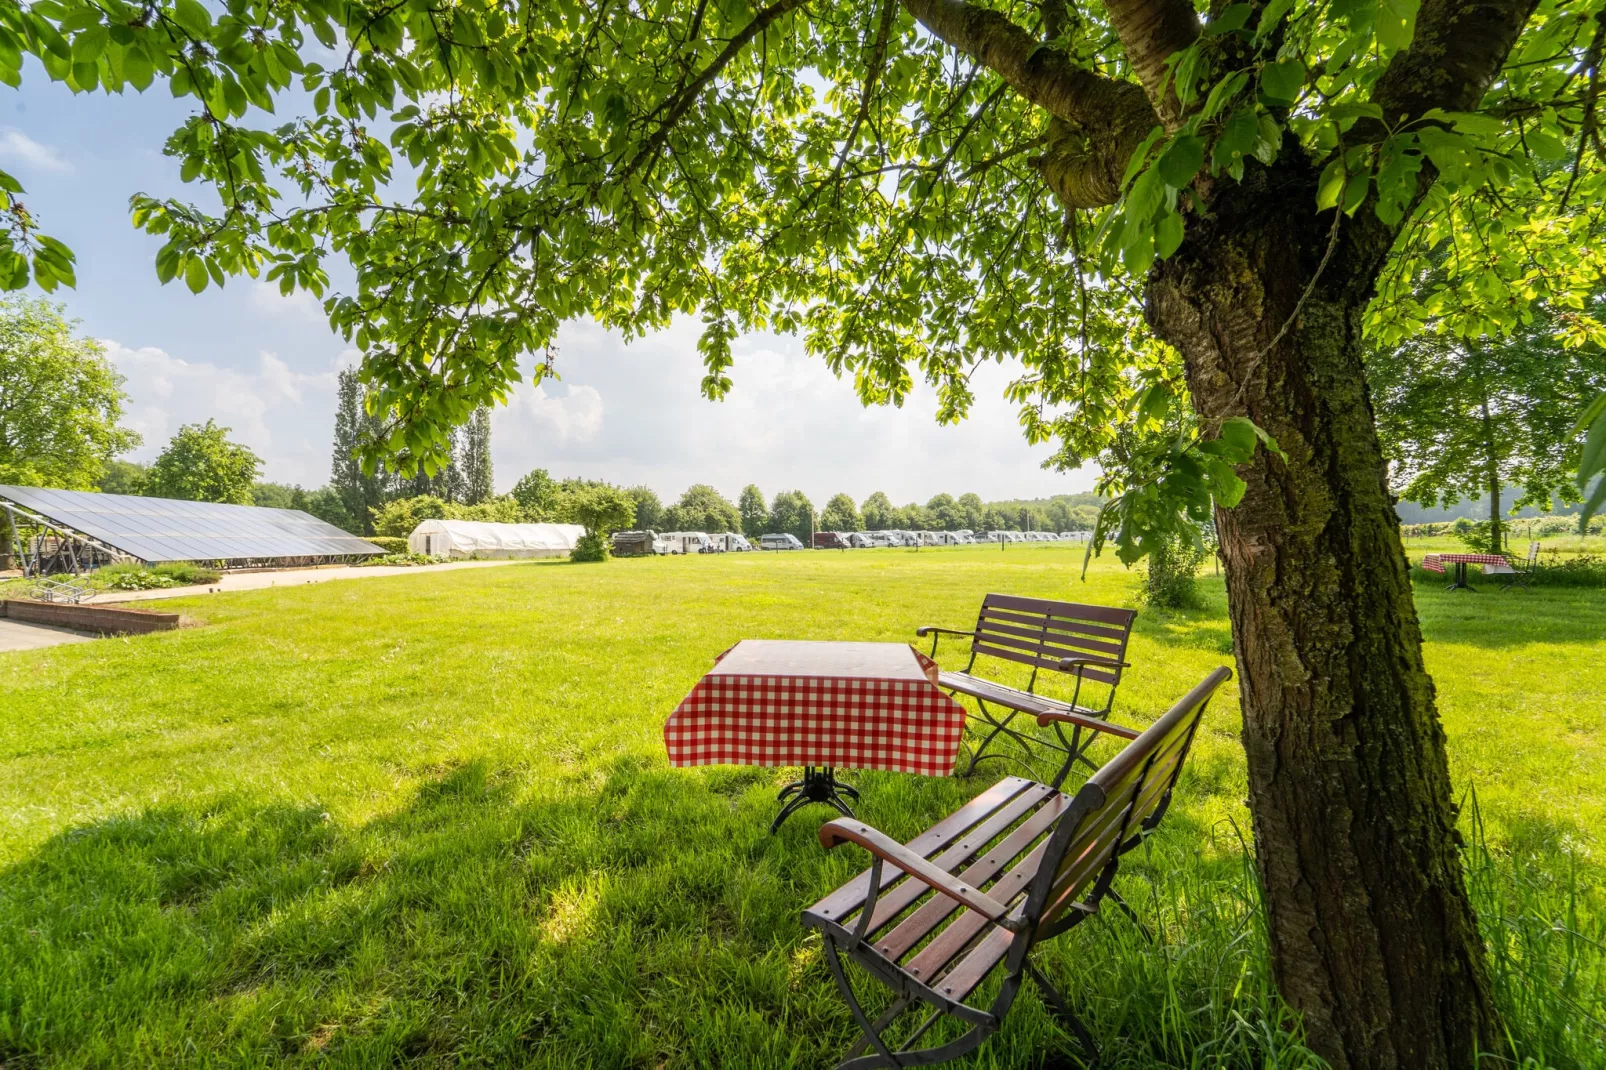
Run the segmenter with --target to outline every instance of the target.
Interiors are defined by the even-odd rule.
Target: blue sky
[[[750,481],[771,493],[796,486],[818,501],[841,490],[861,499],[879,489],[901,502],[972,490],[989,499],[1089,490],[1091,473],[1063,475],[1040,470],[1048,449],[1024,444],[1013,408],[1001,399],[1009,369],[986,368],[974,379],[979,401],[971,418],[955,428],[936,426],[931,392],[921,390],[900,409],[862,409],[847,382],[837,380],[793,338],[756,336],[739,343],[734,392],[721,404],[700,398],[695,323],[682,324],[629,346],[591,323],[574,323],[561,334],[557,360],[563,382],[519,390],[511,403],[493,415],[493,452],[498,488],[505,490],[528,468],[650,486],[668,499],[693,482],[710,482],[732,498]],[[136,231],[128,221],[127,200],[133,192],[204,199],[206,190],[184,184],[160,147],[189,111],[158,85],[145,94],[75,96],[31,67],[20,90],[0,89],[0,165],[24,183],[25,201],[47,232],[66,242],[78,256],[78,288],[56,293],[127,377],[129,423],[146,438],[135,459],[150,459],[180,424],[215,418],[265,458],[265,478],[317,487],[327,480],[336,370],[357,355],[331,330],[311,295],[282,298],[275,287],[242,278],[194,296],[180,283],[161,286],[152,267],[159,240]]]

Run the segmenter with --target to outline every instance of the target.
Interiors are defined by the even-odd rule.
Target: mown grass
[[[987,590],[1131,605],[1136,577],[1104,562],[1079,583],[1080,552],[1065,546],[636,559],[595,566],[543,563],[247,592],[172,602],[206,627],[0,657],[0,1063],[5,1066],[254,1065],[330,1061],[343,1065],[828,1067],[855,1033],[797,912],[863,866],[862,854],[818,848],[819,808],[766,835],[784,770],[666,767],[661,722],[721,649],[745,637],[909,639],[919,623],[967,623]],[[1463,812],[1474,882],[1514,1043],[1539,1066],[1600,1066],[1606,1002],[1606,870],[1595,835],[1606,823],[1606,602],[1597,591],[1562,590],[1470,595],[1417,588],[1459,790],[1477,789]],[[1043,959],[1093,1026],[1112,1066],[1312,1066],[1269,982],[1247,837],[1235,691],[1213,709],[1167,825],[1122,873],[1121,890],[1163,937],[1156,948],[1112,912],[1060,939]],[[1206,611],[1140,614],[1116,716],[1142,723],[1232,654],[1219,579],[1206,578]],[[918,832],[1004,771],[967,780],[861,772],[862,817],[900,838]],[[1030,991],[972,1066],[1026,1068],[1068,1056],[1070,1045]]]

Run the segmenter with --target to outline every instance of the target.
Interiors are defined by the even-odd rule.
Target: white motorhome
[[[914,533],[917,539],[918,545],[927,546],[931,546],[942,545],[945,541],[945,532],[923,531]]]
[[[847,539],[850,545],[855,548],[870,548],[877,545],[870,533],[864,532],[855,532],[847,534]]]
[[[764,550],[795,550],[804,548],[802,543],[794,536],[789,533],[773,533],[760,536],[760,548]]]
[[[1085,531],[1072,531],[1068,532],[1060,532],[1060,539],[1063,541],[1070,541],[1083,542],[1088,541],[1091,537],[1091,532]]]
[[[741,534],[732,532],[728,532],[713,535],[713,543],[718,550],[726,552],[744,552],[753,551],[755,548],[747,538]]]
[[[706,553],[717,552],[714,541],[708,534],[701,532],[670,532],[663,536],[670,546],[669,552],[675,554]]]

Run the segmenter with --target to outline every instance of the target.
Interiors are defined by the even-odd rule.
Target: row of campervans
[[[613,551],[617,556],[670,555],[704,553],[743,552],[759,550],[803,549],[803,544],[790,534],[770,534],[759,537],[757,545],[739,533],[672,532],[660,533],[649,531],[621,531],[612,536]]]
[[[1092,534],[1086,531],[1074,532],[1008,531],[990,531],[983,534],[982,541],[991,542],[1007,542],[1016,543],[1025,542],[1088,541]]]

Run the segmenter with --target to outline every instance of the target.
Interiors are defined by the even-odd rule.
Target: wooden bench
[[[970,636],[970,660],[962,672],[941,672],[938,686],[976,700],[981,719],[991,728],[974,751],[964,775],[971,775],[982,757],[1006,757],[987,748],[1002,734],[1014,739],[1030,754],[1038,744],[1065,753],[1064,769],[1055,779],[1056,785],[1075,761],[1091,765],[1083,753],[1082,733],[1087,726],[1077,719],[1053,721],[1055,740],[1023,734],[1010,726],[1018,715],[1075,714],[1078,718],[1102,721],[1108,716],[1123,670],[1130,665],[1123,659],[1137,611],[992,593],[985,596],[975,627],[971,632],[926,625],[917,629],[917,637],[932,636],[932,658],[941,635]],[[1031,676],[1024,690],[974,675],[979,658],[984,656],[1031,666]],[[1069,701],[1034,693],[1044,669],[1074,678],[1075,684]],[[1102,690],[1102,704],[1084,700],[1084,691]],[[989,704],[1008,712],[996,717]],[[1068,740],[1064,732],[1067,723],[1072,731]]]
[[[829,966],[864,1037],[846,1055],[840,1069],[929,1065],[972,1051],[1001,1026],[1025,977],[1030,976],[1052,1011],[1076,1037],[1091,1063],[1098,1055],[1090,1035],[1055,988],[1031,962],[1032,948],[1096,914],[1106,899],[1130,915],[1132,911],[1111,887],[1121,861],[1164,816],[1198,725],[1212,695],[1232,673],[1221,666],[1068,796],[1052,785],[1009,776],[904,845],[857,819],[834,820],[821,827],[818,837],[827,850],[849,841],[871,852],[870,868],[802,913],[802,924],[821,932]],[[853,992],[841,960],[844,954],[893,993],[891,1006],[873,1022]],[[920,1040],[945,1016],[968,1027],[961,1035],[920,1047]],[[990,1007],[973,1006],[965,1000],[999,969],[1004,976]],[[924,1011],[924,1020],[901,1026],[906,1010]],[[1066,714],[1046,713],[1038,717],[1045,725]],[[1094,732],[1113,728],[1095,721]]]

